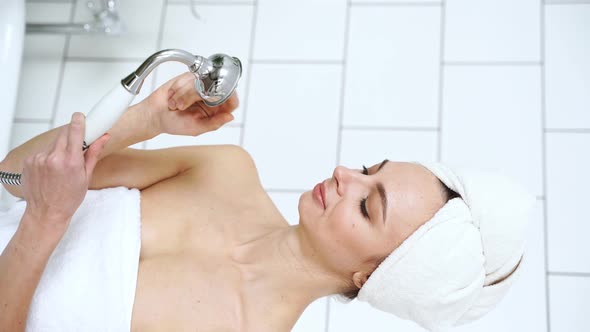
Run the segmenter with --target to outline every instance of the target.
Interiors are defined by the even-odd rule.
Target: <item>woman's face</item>
[[[312,247],[323,263],[333,270],[345,275],[363,270],[370,272],[377,266],[367,264],[368,261],[385,257],[401,244],[404,240],[420,226],[431,218],[444,204],[444,195],[439,180],[429,171],[419,164],[385,161],[365,169],[350,169],[340,166],[335,168],[332,177],[322,182],[317,188],[302,195],[299,202],[300,227],[305,233]]]

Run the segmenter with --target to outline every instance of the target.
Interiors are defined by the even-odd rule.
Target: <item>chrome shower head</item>
[[[214,54],[207,58],[189,53],[185,51],[176,49],[168,49],[157,52],[144,61],[135,72],[124,78],[121,82],[123,86],[132,94],[137,95],[144,80],[154,68],[162,62],[171,61],[178,61],[187,65],[189,70],[196,76],[195,88],[207,106],[216,106],[222,103],[230,97],[237,85],[242,73],[242,65],[238,58],[229,56],[224,54]]]
[[[195,88],[207,106],[216,106],[223,103],[231,96],[237,85],[242,73],[242,65],[238,58],[229,56],[224,54],[215,54],[205,59],[197,72],[192,72],[196,75]]]

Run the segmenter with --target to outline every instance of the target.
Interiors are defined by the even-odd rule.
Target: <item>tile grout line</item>
[[[542,61],[444,61],[443,64],[450,66],[538,66],[542,64]]]
[[[250,6],[255,4],[255,1],[208,1],[198,0],[194,2],[195,5],[208,6]],[[191,5],[190,0],[183,1],[175,0],[174,0],[169,2],[169,4],[174,5]]]
[[[48,123],[51,125],[52,120],[51,118],[47,119],[43,119],[25,118],[20,118],[15,116],[13,120],[13,124],[41,124]]]
[[[71,38],[71,34],[66,32],[65,37],[62,58],[62,62],[60,66],[57,86],[54,98],[51,120],[50,118],[50,128],[54,128],[56,125],[56,119],[60,97],[62,91],[65,69],[67,58],[68,51]],[[77,1],[73,1],[72,6],[70,10],[70,14],[69,23],[74,22],[75,14],[77,7]]]
[[[344,61],[338,60],[312,59],[285,59],[278,58],[274,59],[253,59],[249,60],[254,64],[280,65],[284,64],[301,65],[342,65]],[[542,65],[542,61],[524,61],[520,62],[514,61],[441,61],[441,65],[450,66],[537,66]],[[83,62],[87,61],[100,62],[131,62],[144,61],[144,58],[130,57],[103,57],[81,56],[66,56],[66,60],[73,62]]]
[[[340,102],[338,116],[338,129],[336,145],[336,165],[340,164],[341,160],[343,127],[344,110],[346,86],[346,77],[348,58],[348,52],[350,37],[350,25],[352,4],[350,0],[346,0],[346,4],[343,47],[342,54],[341,81],[340,94]],[[330,332],[330,318],[332,297],[327,297],[326,302],[325,328],[325,332]]]
[[[590,273],[588,272],[575,272],[555,271],[548,271],[545,275],[552,276],[569,277],[573,277],[590,278]]]
[[[66,56],[65,59],[69,62],[125,62],[141,62],[145,61],[145,58],[125,57],[103,57],[81,56]]]
[[[253,59],[250,61],[254,64],[280,65],[284,64],[297,65],[342,65],[344,61],[340,60],[333,60],[311,59],[282,59],[276,58],[278,59]]]
[[[546,313],[546,328],[547,332],[551,332],[551,322],[549,282],[548,238],[548,219],[547,208],[549,195],[547,189],[547,152],[546,139],[547,133],[545,132],[546,126],[546,97],[545,70],[546,66],[545,47],[545,10],[544,1],[540,0],[540,52],[541,64],[540,68],[541,110],[541,131],[542,159],[542,178],[543,194],[545,198],[542,203],[543,213],[544,241],[545,288],[545,297],[546,303],[545,307]]]
[[[437,132],[441,129],[437,127],[428,127],[394,126],[371,126],[367,125],[365,126],[361,125],[355,126],[348,126],[344,125],[340,128],[343,130],[370,130],[375,131],[373,130],[382,131],[410,131],[433,132]]]
[[[546,133],[569,133],[567,134],[575,133],[579,133],[586,134],[590,133],[590,128],[545,128],[544,131]]]
[[[254,1],[217,1],[209,0],[211,1],[201,0],[197,0],[194,4],[203,5],[215,5],[226,6],[250,5],[254,4]],[[72,3],[72,0],[26,0],[27,3],[44,4],[67,4]],[[190,4],[190,0],[181,1],[183,0],[175,0],[173,1],[169,1],[169,4],[178,5],[183,5]]]
[[[570,1],[565,1],[561,0],[559,1],[544,1],[544,4],[547,5],[564,5],[568,6],[575,5],[586,5],[590,4],[590,0],[582,1],[574,1],[576,0]]]
[[[248,56],[249,56],[248,63],[248,76],[246,79],[245,93],[243,105],[242,125],[242,129],[240,133],[239,145],[243,148],[244,146],[246,123],[248,106],[251,84],[252,81],[251,78],[253,75],[253,64],[252,60],[254,52],[256,29],[257,25],[258,13],[259,2],[256,0],[253,4],[252,15],[252,19],[250,41]]]
[[[442,6],[444,1],[440,1],[418,2],[419,3],[406,1],[407,2],[393,2],[381,1],[361,2],[357,2],[351,1],[349,6],[360,7],[376,7],[381,6],[386,7],[384,6],[391,7],[435,7]]]
[[[442,2],[440,18],[441,19],[440,26],[440,44],[439,83],[439,93],[438,100],[439,104],[438,117],[438,126],[437,130],[438,134],[437,147],[437,161],[441,163],[442,157],[442,127],[443,105],[444,82],[445,64],[444,59],[445,33],[446,5],[446,1]]]

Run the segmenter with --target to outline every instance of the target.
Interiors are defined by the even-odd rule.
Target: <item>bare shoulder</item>
[[[196,155],[195,160],[191,163],[192,167],[182,173],[193,181],[204,184],[212,184],[231,183],[234,188],[243,187],[249,189],[260,186],[260,181],[255,163],[250,154],[244,149],[237,145],[214,145],[194,147],[197,149],[207,149],[207,153]]]
[[[217,194],[221,197],[231,198],[237,196],[241,197],[263,190],[254,160],[246,150],[236,145],[212,145],[208,146],[195,146],[186,150],[189,167],[177,175],[160,182],[144,190],[142,194],[148,196],[155,191],[160,193],[164,191],[176,197],[204,193],[208,195]]]

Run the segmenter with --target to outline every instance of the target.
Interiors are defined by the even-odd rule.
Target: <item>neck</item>
[[[294,323],[302,312],[310,303],[319,298],[344,291],[346,284],[335,272],[329,271],[314,252],[298,225],[276,228],[253,240],[238,246],[232,256],[242,276],[244,298],[256,301],[258,307],[272,308],[275,313],[277,308],[282,308],[284,314],[292,316]]]

